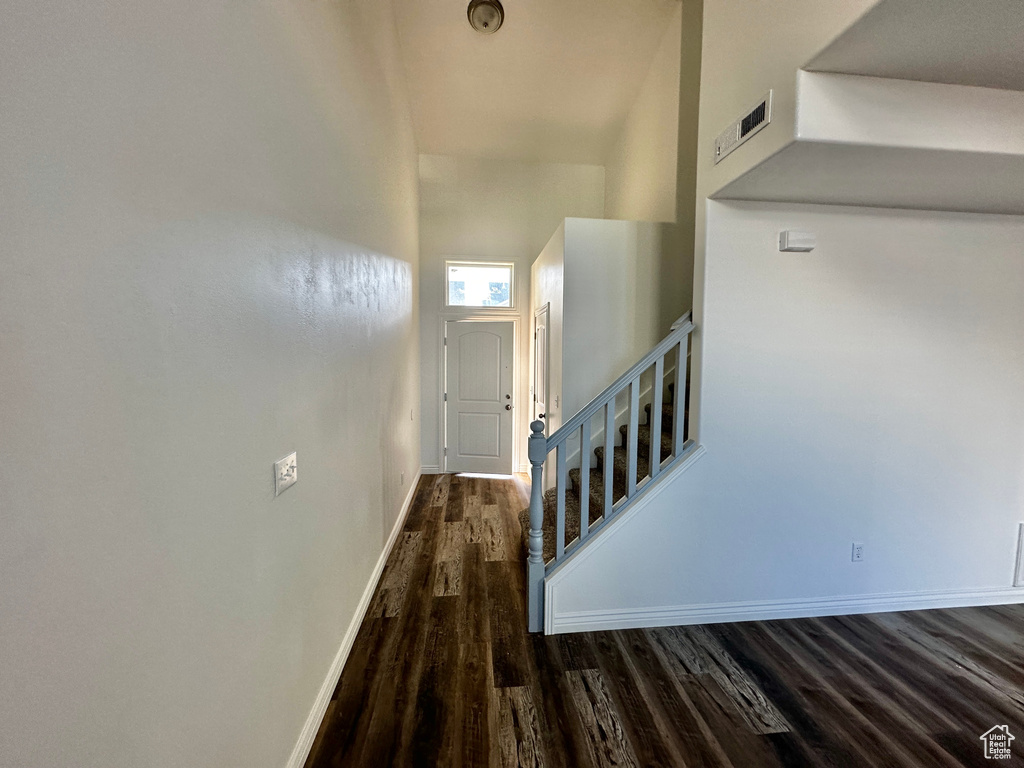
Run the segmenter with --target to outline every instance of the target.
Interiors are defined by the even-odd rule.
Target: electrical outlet
[[[853,543],[852,547],[852,551],[851,558],[852,562],[860,562],[864,560],[864,545],[861,543]]]
[[[297,453],[293,453],[288,456],[274,463],[275,491],[275,496],[279,495],[297,481]]]

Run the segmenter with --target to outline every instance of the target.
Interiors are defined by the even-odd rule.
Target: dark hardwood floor
[[[440,475],[423,477],[404,530],[390,558],[306,764],[310,768],[333,766],[685,766],[773,768],[779,766],[979,766],[1024,764],[1017,754],[1007,760],[986,760],[980,736],[996,725],[1005,725],[1021,740],[1010,750],[1024,756],[1024,606],[1008,606],[591,633],[547,637],[525,633],[524,579],[517,512],[528,502],[526,482]]]

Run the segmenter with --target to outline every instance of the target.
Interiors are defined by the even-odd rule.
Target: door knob
[[[511,410],[512,408],[513,407],[509,404],[508,403],[505,407],[506,410]]]

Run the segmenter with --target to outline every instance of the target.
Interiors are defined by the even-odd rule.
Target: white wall
[[[0,764],[7,766],[283,766],[289,757],[418,466],[416,155],[399,76],[390,3],[237,3],[183,0],[73,5],[53,0],[11,0],[0,33],[0,91],[5,108],[0,251],[0,508],[5,530],[0,538]],[[275,500],[271,464],[291,451],[299,452],[299,483]]]
[[[703,336],[702,461],[670,481],[660,495],[556,582],[553,607],[564,629],[776,616],[1024,599],[1024,590],[1010,590],[1024,493],[1024,312],[1018,293],[1024,281],[1024,218],[752,203],[710,203]],[[811,254],[780,254],[776,234],[786,227],[815,232],[820,245]],[[865,562],[851,563],[851,544],[865,544]]]
[[[699,439],[701,415],[701,370],[703,313],[707,199],[725,185],[755,167],[795,140],[797,70],[835,39],[880,0],[788,0],[755,7],[744,0],[703,0],[698,126],[695,144],[695,195],[692,317],[697,328],[692,349],[690,434]],[[714,141],[721,131],[769,89],[774,91],[772,123],[718,164],[713,163]]]
[[[565,221],[565,250],[562,421],[571,417],[649,351],[668,332],[658,327],[657,304],[653,299],[657,277],[657,256],[660,251],[658,227],[653,224],[630,221],[577,219]]]
[[[675,223],[680,86],[680,59],[682,8],[681,3],[674,11],[651,62],[648,72],[616,140],[605,161],[605,218]]]
[[[798,77],[797,141],[716,192],[715,198],[1009,214],[1024,215],[1024,134],[1017,128],[1024,119],[1024,93],[985,88],[800,71]]]
[[[797,77],[800,101],[797,112],[797,136],[800,140],[847,144],[1006,155],[1024,155],[1024,136],[1018,128],[1024,116],[1024,92],[851,75],[815,73],[800,71]]]
[[[565,241],[566,221],[562,222],[533,263],[531,269],[531,283],[532,313],[536,313],[547,304],[549,308],[547,335],[548,345],[547,377],[548,397],[545,422],[548,428],[546,434],[550,435],[560,427],[563,421],[563,410],[561,406],[563,393],[564,317],[565,283]],[[532,386],[535,354],[531,339],[529,359],[531,367],[530,380]]]
[[[707,196],[793,139],[796,69],[874,2],[776,3],[762,13],[741,0],[705,0],[698,148],[691,429],[708,451],[689,471],[667,480],[657,496],[553,579],[551,602],[560,630],[1021,600],[1021,591],[1010,587],[1021,502],[1024,431],[1022,312],[1015,293],[1024,275],[1021,218],[831,207],[709,202]],[[717,166],[710,161],[714,137],[740,110],[769,87],[777,88],[774,124]],[[779,229],[808,229],[818,234],[819,249],[804,257],[777,253]],[[853,541],[866,544],[866,562],[849,561]]]
[[[700,103],[700,123],[697,159],[700,171],[697,200],[700,207],[703,198],[752,168],[794,140],[797,70],[880,0],[781,0],[768,4],[752,4],[747,0],[704,0]],[[716,166],[711,165],[714,138],[748,108],[770,89],[774,90],[772,123]]]
[[[659,329],[656,293],[658,258],[662,251],[661,228],[659,224],[630,221],[570,218],[562,224],[531,266],[532,312],[549,303],[549,394],[546,409],[547,435],[552,434],[636,362],[665,335]],[[570,468],[580,464],[579,437],[569,439],[567,457]],[[604,437],[603,422],[596,418],[592,433],[592,445],[602,444]],[[627,422],[624,401],[616,415],[618,425]],[[649,384],[645,376],[641,401],[649,402]],[[531,380],[534,347],[530,340]],[[554,481],[553,471],[546,473],[546,481]]]
[[[515,452],[519,469],[527,465],[525,442],[529,432],[529,348],[533,313],[530,297],[530,267],[562,220],[570,216],[598,217],[603,212],[604,168],[597,166],[531,163],[424,155],[420,157],[420,238],[421,256],[420,315],[421,326],[420,343],[422,394],[422,464],[427,471],[441,467],[441,383],[442,365],[441,326],[443,317],[457,317],[458,313],[443,312],[444,258],[512,261],[516,268],[516,311],[511,314],[519,320],[515,405],[517,414]]]

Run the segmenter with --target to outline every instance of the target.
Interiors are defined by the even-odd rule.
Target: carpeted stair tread
[[[662,415],[662,422],[661,426],[664,433],[671,433],[673,426],[674,407],[672,403],[663,404]],[[649,425],[651,421],[651,404],[649,403],[644,405],[644,409],[647,419]],[[684,425],[688,420],[688,409],[684,411]]]
[[[627,449],[622,446],[615,446],[613,460],[613,473],[614,477],[613,498],[616,499],[625,494],[625,479],[627,474],[628,462]],[[648,457],[637,454],[637,477],[638,481],[647,475],[649,466]],[[603,473],[604,463],[604,447],[600,446],[594,450],[597,457],[597,471]]]
[[[592,517],[594,509],[603,510],[605,489],[604,484],[603,463],[590,469],[590,484],[589,488],[590,504],[589,510]],[[625,464],[623,463],[620,471],[616,473],[612,494],[612,504],[616,503],[626,494],[625,479]],[[570,471],[574,491],[578,497],[580,492],[579,475],[579,469]],[[646,473],[646,465],[642,468],[638,466],[638,482]]]
[[[589,511],[592,512],[595,508],[600,510],[603,503],[604,494],[603,479],[602,473],[595,468],[590,468],[589,491]],[[575,468],[569,471],[569,478],[573,492],[579,497],[581,496],[581,473],[579,468]]]
[[[637,442],[638,455],[649,459],[650,455],[651,433],[651,428],[649,424],[645,424],[638,427],[638,444]],[[672,455],[672,442],[671,432],[666,433],[663,429],[661,437],[661,460],[663,461]],[[619,428],[623,443],[625,444],[628,437],[628,425],[623,425]]]
[[[556,519],[557,490],[553,487],[543,494],[543,558],[546,563],[555,556],[556,542]],[[580,536],[580,506],[578,494],[569,487],[566,492],[565,505],[566,515],[565,524],[567,545]],[[519,512],[519,520],[522,530],[523,549],[528,551],[529,506]],[[602,513],[600,506],[591,504],[588,511],[591,526],[601,519]]]

